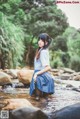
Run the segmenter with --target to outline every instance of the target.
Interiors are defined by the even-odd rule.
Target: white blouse
[[[49,58],[49,53],[48,49],[44,49],[40,51],[40,55],[39,59],[36,59],[35,57],[34,62],[34,70],[40,70],[44,69],[45,66],[50,65]]]

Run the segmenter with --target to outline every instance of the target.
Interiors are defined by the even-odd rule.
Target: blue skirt
[[[34,93],[35,89],[36,88],[43,92],[51,94],[55,93],[54,92],[54,80],[50,74],[49,72],[45,72],[45,73],[38,75],[36,79],[36,83],[35,85],[34,79],[32,76],[32,80],[30,84],[30,95],[32,95]],[[39,71],[40,70],[36,70],[33,75],[34,77],[35,72]]]

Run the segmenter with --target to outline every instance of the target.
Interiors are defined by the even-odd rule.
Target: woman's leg
[[[49,93],[45,93],[44,91],[43,96],[44,97],[48,97]]]
[[[39,89],[36,88],[35,92],[36,94],[36,100],[39,101],[40,99],[40,97],[42,93]]]

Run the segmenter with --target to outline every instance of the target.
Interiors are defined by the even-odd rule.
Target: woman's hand
[[[38,74],[36,73],[35,72],[33,79],[34,77],[34,82],[36,82],[36,79]]]

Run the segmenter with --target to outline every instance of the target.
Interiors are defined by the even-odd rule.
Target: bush
[[[80,57],[76,55],[71,57],[71,61],[70,68],[76,71],[80,71]]]
[[[60,58],[58,57],[52,61],[51,62],[51,67],[54,68],[63,67],[64,66],[63,63],[62,63]]]

